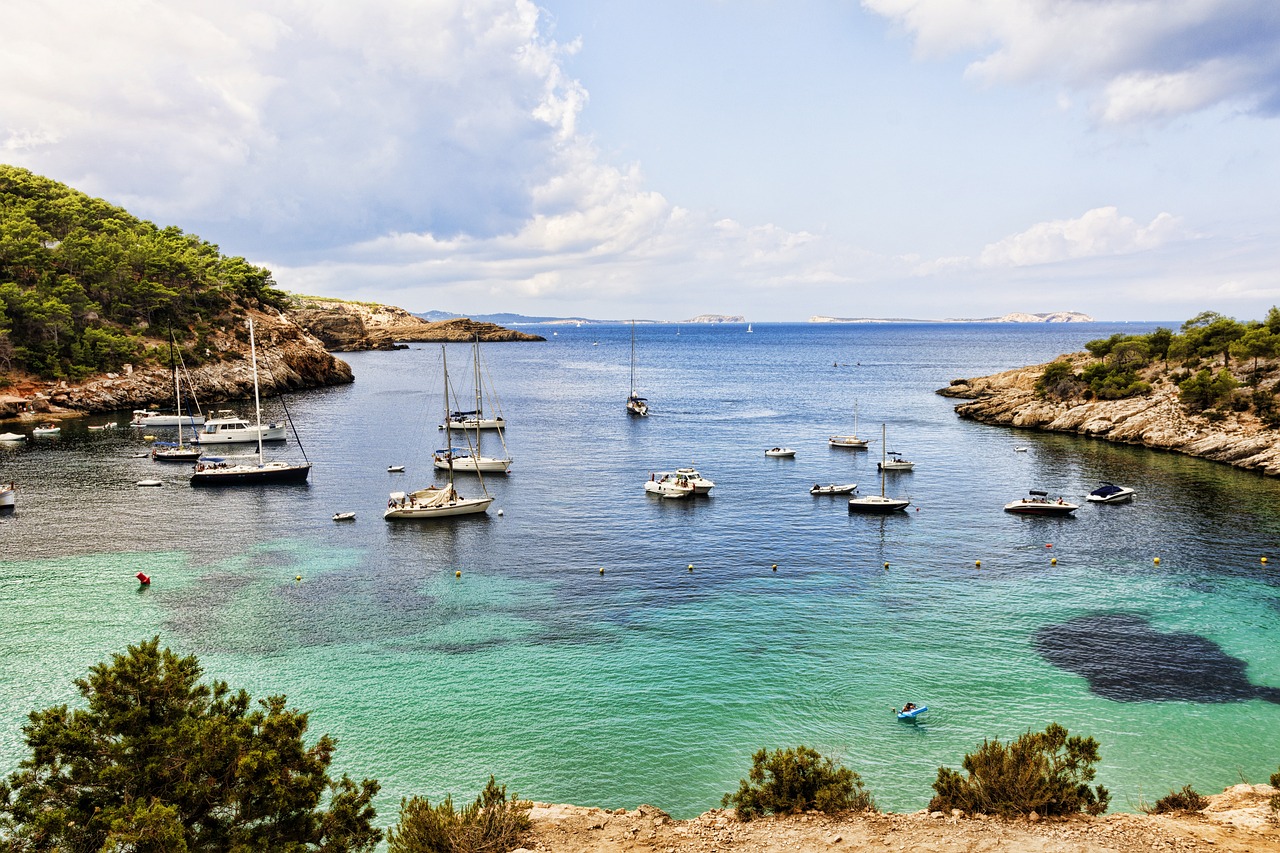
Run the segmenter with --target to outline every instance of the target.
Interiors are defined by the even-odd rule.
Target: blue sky
[[[1280,8],[1273,0],[692,0],[637,3],[501,0],[224,0],[218,3],[6,0],[0,55],[0,159],[69,183],[161,224],[175,224],[271,268],[284,289],[427,309],[678,320],[702,313],[742,314],[757,322],[810,317],[983,317],[1018,311],[1078,310],[1102,319],[1182,319],[1207,308],[1247,319],[1280,302]]]

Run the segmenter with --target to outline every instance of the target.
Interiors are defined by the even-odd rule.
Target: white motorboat
[[[641,397],[636,393],[635,374],[635,321],[633,320],[631,326],[631,389],[627,400],[626,407],[629,414],[641,417],[648,417],[649,411],[646,398]]]
[[[0,508],[11,508],[15,506],[16,502],[16,495],[17,487],[15,483],[10,482],[8,483],[0,483]]]
[[[702,495],[707,495],[715,485],[714,482],[704,477],[693,467],[679,468],[675,473],[679,476],[684,476],[694,488],[695,494]]]
[[[893,451],[889,451],[888,454],[891,458],[883,459],[881,462],[877,463],[879,468],[886,471],[912,471],[915,463],[902,457],[900,453]]]
[[[355,511],[348,511],[344,512],[339,512],[334,514],[332,518],[334,522],[343,521],[350,521],[355,519],[356,515]]]
[[[764,451],[765,457],[782,458],[794,458],[796,454],[795,450],[785,447],[774,447]]]
[[[650,479],[643,484],[646,493],[659,495],[664,498],[686,498],[694,494],[695,488],[692,482],[682,474],[667,472],[658,472],[651,475]]]
[[[829,446],[834,447],[854,449],[867,449],[868,442],[857,435],[858,415],[858,409],[855,403],[854,411],[855,421],[854,425],[855,429],[853,434],[845,435],[833,435],[829,437],[828,442]]]
[[[145,479],[137,481],[136,485],[140,487],[160,487],[163,485],[162,481],[154,479]]]
[[[852,513],[879,514],[887,514],[898,511],[905,510],[910,504],[910,499],[889,497],[885,495],[885,469],[882,464],[886,461],[885,441],[886,435],[886,427],[882,423],[882,457],[880,470],[881,490],[880,495],[859,496],[848,500],[848,511]]]
[[[1047,491],[1034,489],[1029,491],[1030,497],[1022,498],[1004,505],[1004,510],[1010,513],[1056,516],[1063,516],[1068,515],[1078,509],[1079,505],[1071,503],[1060,497],[1055,500],[1050,500]]]
[[[0,442],[9,442],[14,443],[26,440],[26,436],[27,435],[9,432],[0,433]]]
[[[54,423],[50,422],[33,427],[32,434],[35,437],[45,437],[56,436],[60,434],[61,430],[60,426]]]
[[[501,418],[491,419],[499,422],[492,428],[497,430],[497,436],[503,447],[503,456],[485,456],[480,452],[481,438],[481,429],[479,416],[482,406],[482,387],[479,343],[478,336],[473,345],[475,408],[473,414],[477,416],[472,427],[475,433],[474,444],[464,448],[453,446],[435,451],[433,458],[434,467],[441,470],[447,470],[451,467],[454,472],[473,473],[509,473],[510,466],[513,461],[506,449]]]
[[[824,485],[816,484],[809,490],[811,495],[838,495],[849,494],[857,490],[857,483],[851,483],[849,484],[834,484]]]
[[[240,443],[253,443],[261,441],[286,441],[286,424],[283,420],[265,424],[251,423],[240,417],[228,416],[210,418],[204,423],[202,428],[193,435],[192,442],[202,445],[214,445]]]
[[[145,428],[170,428],[182,426],[196,426],[204,424],[206,420],[204,416],[199,414],[165,413],[155,412],[148,410],[134,410],[129,424],[134,427]]]
[[[261,420],[255,334],[253,322],[251,317],[248,322],[254,383],[255,425],[241,423],[250,428],[257,442],[256,465],[253,460],[239,461],[213,458],[198,462],[190,479],[191,486],[218,486],[270,484],[306,484],[311,466],[310,462],[294,463],[283,461],[264,461],[263,442],[266,438]],[[216,421],[229,419],[213,419],[206,422],[205,428],[216,425]],[[283,439],[283,424],[279,424],[280,438]],[[250,429],[242,429],[235,432],[249,432]]]
[[[387,469],[387,473],[403,473],[406,467],[402,465],[390,465]]]
[[[1121,503],[1131,501],[1136,492],[1133,488],[1120,486],[1110,483],[1104,483],[1099,487],[1088,494],[1087,501],[1097,503]]]
[[[485,513],[494,499],[486,493],[480,498],[464,498],[455,490],[453,457],[451,453],[446,455],[447,484],[442,487],[433,485],[411,492],[398,491],[390,493],[388,504],[383,516],[385,520],[432,520],[457,516]],[[446,349],[441,345],[445,413],[450,412],[449,386]],[[483,476],[479,480],[483,491]]]

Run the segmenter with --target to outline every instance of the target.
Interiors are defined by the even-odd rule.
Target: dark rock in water
[[[1245,662],[1229,655],[1209,639],[1191,633],[1163,633],[1154,629],[1145,618],[1132,614],[1100,612],[1038,629],[1034,638],[1036,649],[1049,663],[1087,678],[1091,691],[1104,698],[1124,702],[1155,701],[1186,701],[1214,703],[1260,699],[1280,704],[1280,688],[1254,685],[1247,677]]]

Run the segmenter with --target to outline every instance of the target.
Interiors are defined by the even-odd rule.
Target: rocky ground
[[[289,312],[290,317],[308,332],[322,341],[329,350],[341,352],[398,348],[406,342],[471,342],[478,338],[482,342],[517,341],[544,341],[543,337],[504,328],[495,324],[462,319],[437,322],[428,322],[398,307],[368,303],[299,297]]]
[[[673,820],[659,809],[645,805],[633,810],[605,810],[563,805],[535,804],[531,814],[534,829],[524,840],[522,850],[552,853],[626,853],[630,851],[657,851],[661,853],[713,853],[720,851],[787,853],[794,851],[910,851],[916,853],[1138,853],[1211,850],[1259,853],[1280,853],[1280,826],[1268,803],[1274,789],[1267,785],[1237,785],[1209,799],[1211,804],[1204,812],[1174,815],[1113,814],[1098,818],[1080,816],[1065,820],[1000,820],[939,813],[885,814],[872,813],[830,817],[818,813],[740,823],[730,811],[715,810],[690,820]]]
[[[1114,441],[1173,451],[1222,462],[1272,475],[1280,475],[1280,431],[1267,428],[1250,412],[1228,412],[1219,422],[1187,413],[1178,400],[1178,388],[1166,378],[1153,375],[1153,390],[1150,395],[1110,401],[1075,399],[1065,401],[1038,396],[1034,387],[1047,365],[1035,365],[983,377],[954,380],[949,387],[938,390],[941,395],[971,400],[955,407],[958,415],[991,424],[1082,434]],[[1082,353],[1067,357],[1075,361],[1077,373],[1091,358]]]

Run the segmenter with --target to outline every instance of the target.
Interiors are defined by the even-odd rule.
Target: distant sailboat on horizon
[[[746,332],[748,333],[752,333],[753,331],[752,325],[749,322]]]

